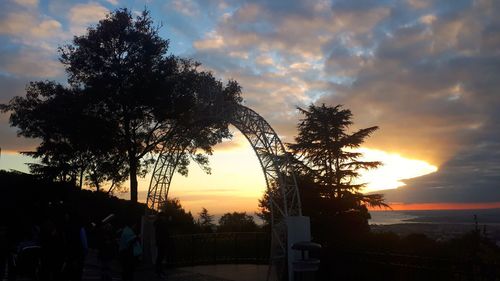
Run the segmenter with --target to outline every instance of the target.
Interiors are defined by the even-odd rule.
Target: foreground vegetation
[[[317,276],[319,280],[358,280],[368,278],[376,280],[494,280],[499,277],[500,249],[477,231],[472,231],[462,237],[447,241],[437,241],[420,234],[413,234],[401,237],[393,233],[375,233],[368,231],[353,233],[349,236],[342,233],[330,233],[331,237],[330,242],[321,251],[313,254],[321,259],[321,266]],[[32,230],[32,226],[40,222],[50,209],[70,209],[79,215],[83,224],[89,233],[91,245],[95,245],[92,222],[98,222],[111,213],[116,215],[113,223],[117,228],[131,220],[138,223],[145,210],[145,205],[116,198],[105,193],[79,189],[74,185],[46,181],[35,176],[16,172],[0,171],[0,195],[1,235],[7,235],[9,239],[2,239],[1,249],[4,253],[15,250],[15,245]],[[172,254],[168,262],[173,265],[184,265],[205,263],[244,262],[264,263],[268,258],[269,233],[264,231],[253,223],[248,215],[240,213],[227,213],[221,221],[217,233],[214,220],[207,210],[202,210],[197,221],[190,212],[186,212],[178,200],[170,200],[164,210],[172,216]]]

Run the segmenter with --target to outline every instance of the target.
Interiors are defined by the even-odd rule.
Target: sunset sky
[[[170,53],[196,59],[223,81],[234,78],[242,85],[245,104],[263,116],[286,142],[293,142],[299,117],[296,106],[304,107],[311,103],[342,104],[354,113],[354,129],[377,125],[381,128],[369,139],[361,150],[369,160],[382,160],[385,165],[376,171],[365,173],[360,181],[370,183],[366,191],[383,190],[389,202],[397,202],[397,208],[461,208],[500,207],[500,0],[413,0],[309,1],[275,0],[271,1],[215,0],[160,1],[156,0],[111,0],[77,1],[55,0],[5,0],[0,2],[0,103],[6,103],[15,95],[24,95],[26,82],[46,79],[66,82],[64,70],[58,61],[57,47],[84,33],[87,26],[94,24],[110,11],[124,6],[137,13],[147,6],[157,24],[163,24],[159,34],[170,40]],[[172,183],[172,194],[195,213],[203,206],[215,213],[235,210],[253,212],[266,185],[256,157],[244,137],[233,126],[234,138],[218,146],[212,158],[213,175],[205,175],[194,165],[187,179],[177,174]],[[38,142],[16,137],[16,129],[9,127],[7,113],[0,116],[0,169],[27,170],[23,163],[31,160],[18,155],[17,151],[32,150]],[[140,198],[145,198],[149,182],[149,176],[140,182]]]

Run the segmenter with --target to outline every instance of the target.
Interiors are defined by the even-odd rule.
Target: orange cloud
[[[400,211],[407,210],[405,211],[414,210],[468,210],[487,209],[500,208],[500,202],[478,203],[422,203],[408,204],[395,202],[389,203],[391,209],[396,211]],[[371,210],[379,210],[381,209],[375,208],[371,208]]]
[[[207,49],[216,49],[221,47],[224,46],[224,40],[221,36],[214,32],[213,32],[209,34],[207,38],[202,40],[196,41],[193,44],[196,49],[204,50]]]
[[[57,21],[53,19],[41,19],[29,12],[13,12],[8,14],[0,22],[0,34],[5,34],[23,39],[23,42],[29,40],[34,40],[31,38],[43,38],[58,37],[62,31],[62,25]]]

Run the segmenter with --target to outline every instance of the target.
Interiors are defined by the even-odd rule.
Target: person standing
[[[106,223],[99,226],[98,233],[98,257],[101,269],[101,281],[112,281],[111,266],[111,262],[116,252],[116,242],[113,227],[110,223]]]
[[[76,212],[70,209],[65,215],[64,235],[66,244],[65,247],[65,264],[63,274],[65,280],[72,281],[82,281],[84,262],[88,252],[88,246],[87,235],[80,218]]]
[[[130,222],[123,228],[119,244],[119,252],[122,269],[122,281],[133,281],[135,272],[136,265],[139,257],[142,253],[142,249],[139,241],[139,237],[134,231],[135,226]]]
[[[42,268],[41,273],[42,280],[55,281],[63,280],[62,272],[65,259],[66,240],[64,235],[62,219],[59,219],[60,214],[52,210],[51,215],[49,215],[41,226],[41,241],[42,253],[41,264]]]
[[[7,265],[8,256],[9,252],[8,249],[8,244],[7,227],[0,226],[0,280],[3,280],[5,272],[5,269]]]
[[[155,266],[156,274],[161,277],[165,275],[165,273],[163,270],[163,262],[166,257],[168,245],[169,233],[169,226],[165,212],[160,212],[154,224],[155,228],[155,232],[157,251],[157,256]]]

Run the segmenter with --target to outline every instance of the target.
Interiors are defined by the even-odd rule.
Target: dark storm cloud
[[[437,173],[407,181],[407,186],[386,193],[388,200],[412,203],[431,202],[492,202],[500,200],[500,114],[500,99],[499,90],[500,56],[496,14],[500,12],[497,2],[478,3],[465,10],[448,9],[449,13],[420,19],[422,22],[392,30],[391,35],[381,39],[370,63],[360,69],[353,84],[347,87],[333,86],[335,94],[323,99],[331,103],[340,102],[352,108],[358,120],[366,124],[373,122],[383,127],[379,135],[372,144],[382,148],[393,146],[394,150],[417,157],[422,154],[439,161],[444,160]]]
[[[468,150],[462,151],[452,159],[444,164],[438,172],[418,178],[405,181],[408,185],[398,189],[385,192],[386,197],[389,201],[396,202],[416,203],[427,202],[431,203],[450,202],[458,202],[462,203],[475,202],[498,202],[500,198],[500,145],[497,143],[481,143],[471,146]]]

